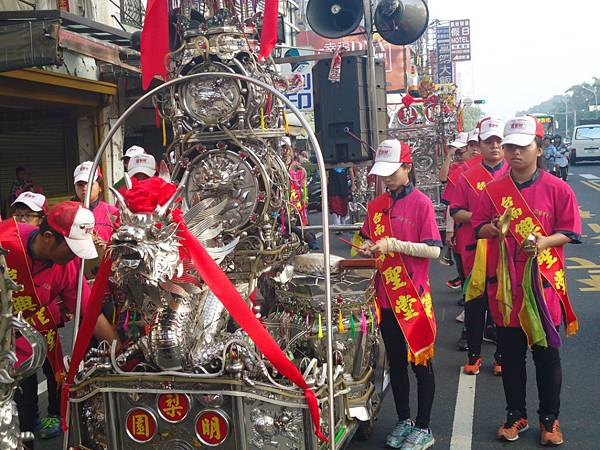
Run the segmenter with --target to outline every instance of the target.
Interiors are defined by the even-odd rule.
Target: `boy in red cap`
[[[47,338],[48,349],[47,358],[59,383],[64,379],[63,356],[57,329],[65,320],[64,311],[75,312],[77,295],[79,263],[78,258],[93,258],[97,256],[91,233],[94,227],[93,213],[76,202],[64,202],[55,206],[43,220],[39,228],[10,219],[0,222],[0,245],[10,251],[6,258],[13,280],[24,287],[21,291],[13,293],[13,310],[15,314],[22,313],[24,318]],[[22,431],[33,431],[38,416],[37,405],[37,376],[33,375],[21,383],[15,397]],[[99,316],[94,333],[99,340],[111,341],[117,339],[116,334],[104,316]],[[26,340],[20,336],[16,342],[17,364],[21,364],[28,356],[31,350]],[[84,281],[82,295],[82,315],[84,315],[90,291],[89,286]],[[33,449],[33,443],[28,444]]]
[[[381,177],[388,191],[368,203],[368,216],[360,232],[367,239],[361,247],[361,253],[378,257],[378,272],[376,276],[376,297],[381,310],[381,331],[391,366],[391,383],[398,416],[398,423],[386,439],[386,445],[393,448],[421,450],[431,447],[435,441],[429,426],[435,388],[435,382],[432,361],[436,329],[429,284],[429,259],[438,258],[442,244],[431,200],[415,188],[415,180],[410,147],[406,143],[391,139],[382,142],[378,147],[374,165],[369,174]],[[409,362],[417,378],[418,410],[415,422],[411,419],[409,404],[409,383],[407,366]]]

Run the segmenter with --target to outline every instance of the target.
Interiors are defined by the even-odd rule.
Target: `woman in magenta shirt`
[[[525,398],[526,388],[526,353],[528,346],[528,337],[524,330],[528,323],[522,323],[519,316],[524,304],[523,282],[526,264],[530,256],[538,255],[540,260],[552,249],[557,250],[557,258],[563,258],[563,246],[568,243],[580,243],[581,223],[577,202],[574,193],[566,183],[543,170],[539,162],[543,152],[541,145],[543,128],[536,119],[528,116],[514,118],[506,123],[503,142],[505,157],[510,167],[510,173],[487,185],[473,214],[471,222],[477,237],[489,239],[487,265],[487,291],[490,311],[498,328],[498,344],[502,352],[502,376],[507,405],[507,420],[497,433],[499,440],[515,441],[528,426]],[[524,249],[509,230],[505,238],[508,269],[511,275],[509,283],[512,294],[512,311],[505,308],[501,311],[498,299],[499,284],[496,275],[499,259],[499,231],[497,202],[493,202],[494,193],[498,191],[498,186],[508,186],[501,193],[504,206],[509,205],[514,196],[520,194],[547,234],[543,235],[534,229],[529,234],[536,236],[532,249]],[[553,346],[548,338],[548,346],[532,345],[539,399],[540,441],[543,445],[561,445],[563,440],[558,421],[562,372],[559,351],[560,339]],[[560,296],[545,278],[538,294],[534,294],[540,309],[548,311],[549,330],[553,332],[552,324],[558,329],[563,317]],[[529,213],[522,207],[513,210],[516,224],[522,224]]]
[[[371,173],[381,177],[388,191],[368,204],[369,218],[362,227],[361,233],[367,240],[361,247],[362,254],[394,258],[394,253],[400,253],[408,278],[394,280],[397,286],[388,291],[381,274],[389,276],[388,271],[380,268],[376,276],[376,297],[381,309],[381,331],[391,367],[391,382],[398,419],[397,425],[387,437],[386,445],[393,448],[422,449],[431,447],[435,441],[429,425],[435,390],[435,380],[431,358],[418,362],[416,356],[411,354],[411,367],[417,378],[418,410],[414,423],[411,418],[409,403],[408,353],[407,339],[400,325],[402,320],[405,330],[410,319],[405,315],[403,320],[398,313],[401,298],[405,299],[410,292],[404,288],[406,282],[411,282],[415,289],[414,295],[408,295],[413,303],[409,308],[417,307],[422,309],[409,312],[412,318],[430,316],[431,329],[425,331],[432,332],[431,352],[433,356],[433,341],[435,337],[435,323],[429,290],[429,259],[438,257],[442,244],[431,200],[414,187],[414,175],[410,146],[397,140],[385,140],[379,146]],[[379,220],[378,213],[374,208],[374,203],[390,205],[380,212],[389,216],[391,231],[389,236],[381,237],[381,230],[371,229],[372,217],[376,217],[375,222]],[[387,292],[395,292],[391,300]],[[389,267],[398,270],[399,266]]]

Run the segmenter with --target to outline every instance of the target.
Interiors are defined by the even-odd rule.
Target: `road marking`
[[[474,407],[476,380],[477,376],[464,374],[462,366],[460,369],[457,395],[455,407],[452,435],[450,445],[450,450],[471,450],[472,438],[474,411]]]
[[[581,183],[596,190],[600,192],[600,188],[599,186],[592,183],[588,181],[581,181]]]
[[[47,381],[45,380],[39,383],[38,384],[38,395],[40,395],[46,392],[47,390]]]
[[[592,174],[579,174],[580,177],[585,178],[589,180],[600,180],[600,177],[597,176]]]

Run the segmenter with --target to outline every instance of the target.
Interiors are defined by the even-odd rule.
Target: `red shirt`
[[[107,243],[109,241],[114,227],[113,225],[119,216],[119,209],[115,206],[107,203],[103,201],[99,201],[94,207],[90,207],[93,213],[95,222],[94,232]]]
[[[27,254],[27,261],[33,280],[40,305],[45,306],[57,325],[63,323],[65,319],[62,314],[57,300],[59,296],[65,308],[71,313],[75,313],[77,297],[77,287],[78,275],[82,260],[76,258],[63,266],[56,264],[49,264],[32,258],[30,245],[35,233],[37,233],[38,228],[31,225],[18,223],[19,232],[23,246]],[[16,342],[18,363],[22,362],[32,351],[25,338],[19,337]],[[82,308],[81,313],[83,316],[90,294],[90,287],[84,279],[82,295]]]
[[[565,182],[543,170],[538,170],[531,180],[517,186],[531,209],[537,217],[547,234],[561,233],[571,238],[573,243],[579,243],[581,232],[581,222],[578,206],[574,192]],[[522,307],[523,299],[522,281],[527,257],[511,234],[506,237],[509,264],[514,265],[515,280],[512,280],[513,306],[509,327],[520,327],[518,314]],[[499,252],[498,240],[490,237],[488,248],[487,271],[487,296],[492,315],[497,325],[502,326],[503,321],[496,297],[498,286],[496,274]],[[484,225],[491,222],[498,215],[487,192],[479,196],[479,201],[471,219],[471,223],[476,233]],[[544,283],[544,292],[545,300],[554,324],[558,326],[561,322],[562,314],[560,299],[553,289],[548,283]],[[557,250],[560,256],[564,259],[564,248],[558,246]]]
[[[443,247],[432,203],[428,197],[410,184],[397,195],[393,194],[392,206],[390,211],[393,236],[399,240],[426,244]],[[425,287],[429,280],[429,259],[411,256],[403,254],[402,257],[410,277],[419,295],[423,293]],[[380,305],[385,308],[390,308],[383,283],[379,274],[377,274],[375,283],[377,296]],[[363,235],[370,236],[368,221],[365,221],[361,230]]]

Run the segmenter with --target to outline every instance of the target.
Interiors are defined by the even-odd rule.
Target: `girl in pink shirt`
[[[369,219],[361,229],[361,233],[367,240],[360,249],[363,254],[377,256],[383,255],[393,257],[394,252],[401,254],[407,274],[416,290],[414,302],[420,302],[425,309],[425,298],[429,298],[429,258],[438,258],[442,244],[431,200],[414,187],[414,172],[412,166],[411,150],[409,146],[396,140],[386,140],[379,145],[371,173],[382,177],[388,192],[369,203]],[[435,380],[431,359],[419,363],[411,362],[411,367],[417,378],[418,410],[415,422],[411,420],[409,404],[408,352],[407,341],[399,321],[408,321],[405,315],[403,320],[396,315],[400,298],[407,298],[407,292],[401,289],[406,281],[398,280],[395,295],[402,294],[398,299],[388,297],[382,276],[379,272],[376,276],[376,297],[381,309],[381,331],[391,366],[391,382],[398,419],[397,425],[387,437],[386,445],[393,448],[428,448],[435,443],[429,424],[435,389]],[[374,203],[391,205],[381,212],[388,215],[392,236],[381,237],[381,229],[372,230],[370,224],[372,217],[378,216],[373,207]],[[435,321],[432,308],[429,313],[433,322],[433,340],[435,337]],[[422,319],[426,317],[426,310],[411,314],[420,314]]]
[[[503,144],[506,159],[510,166],[510,173],[488,184],[471,218],[471,222],[477,237],[489,239],[487,263],[487,293],[490,311],[498,328],[498,344],[502,351],[502,376],[507,405],[507,420],[497,433],[499,439],[510,441],[518,440],[519,434],[529,428],[525,404],[526,382],[526,368],[525,361],[529,341],[523,327],[530,329],[528,323],[521,323],[519,313],[523,311],[524,297],[523,289],[525,268],[529,257],[538,256],[534,264],[550,253],[548,249],[557,249],[559,258],[563,258],[563,246],[568,243],[580,243],[581,223],[575,194],[567,184],[541,169],[537,162],[542,154],[541,141],[544,129],[533,117],[517,117],[506,123]],[[539,397],[540,441],[543,445],[561,445],[563,440],[558,421],[562,375],[559,351],[560,337],[551,338],[560,324],[563,315],[559,296],[547,280],[543,279],[540,288],[533,291],[541,315],[547,318],[548,328],[544,328],[547,339],[547,346],[532,344],[532,349]],[[499,284],[496,274],[499,260],[499,237],[498,210],[491,197],[499,185],[507,186],[502,192],[504,202],[508,204],[513,197],[520,194],[547,234],[545,236],[533,229],[529,235],[535,236],[532,248],[523,249],[510,230],[505,238],[508,270],[510,274],[509,290],[512,294],[512,310],[504,306],[501,312],[498,296]],[[522,223],[524,208],[513,210],[515,219]],[[515,189],[511,188],[510,181],[514,182]]]

